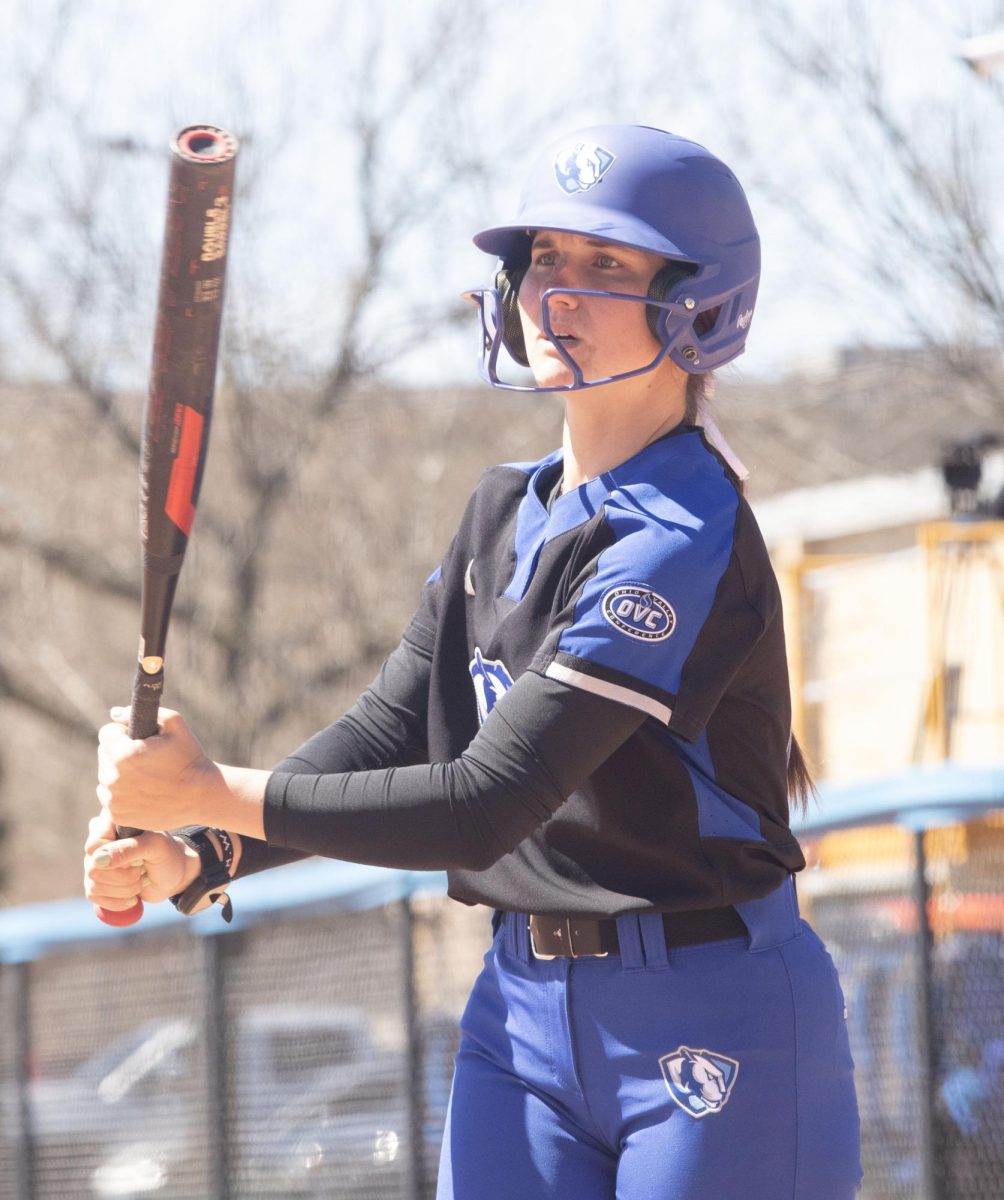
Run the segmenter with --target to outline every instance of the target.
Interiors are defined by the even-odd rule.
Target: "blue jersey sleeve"
[[[547,676],[637,708],[689,739],[696,737],[763,632],[770,596],[749,596],[743,569],[746,507],[732,487],[723,481],[722,486],[706,488],[683,505],[650,486],[618,491],[606,500],[601,544],[591,546],[570,584],[568,599],[532,666]]]

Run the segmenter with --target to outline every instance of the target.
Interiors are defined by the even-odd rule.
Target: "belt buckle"
[[[531,950],[534,958],[543,961],[553,961],[558,957],[557,955],[540,953],[537,948],[534,935],[534,930],[532,921],[528,923],[528,928],[530,936]]]
[[[564,924],[567,941],[568,953],[567,957],[574,959],[581,957],[589,957],[604,958],[609,956],[609,951],[580,954],[575,953],[571,918],[566,918]],[[538,951],[534,936],[533,923],[529,922],[528,927],[530,935],[531,948],[534,958],[543,961],[554,961],[559,955],[545,954]],[[557,936],[561,936],[560,930],[554,930]]]
[[[609,951],[588,952],[583,954],[576,954],[574,950],[572,926],[571,919],[566,922],[568,937],[569,950],[573,958],[583,957],[604,958],[609,956]]]

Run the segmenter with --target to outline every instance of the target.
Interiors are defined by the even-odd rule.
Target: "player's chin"
[[[530,367],[537,387],[566,387],[575,383],[574,373],[569,365],[554,348],[549,346],[547,349],[534,353],[530,359]]]

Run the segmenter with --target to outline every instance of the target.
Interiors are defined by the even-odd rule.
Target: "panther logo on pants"
[[[677,1050],[660,1058],[659,1062],[670,1094],[677,1105],[691,1116],[697,1118],[721,1111],[730,1097],[738,1073],[739,1061],[706,1049],[694,1049],[681,1045]]]

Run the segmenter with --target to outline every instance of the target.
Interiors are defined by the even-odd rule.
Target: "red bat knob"
[[[116,927],[124,927],[134,924],[140,920],[143,914],[144,908],[143,902],[137,897],[136,901],[133,906],[125,910],[113,910],[105,909],[95,905],[94,910],[96,915],[103,923]],[[134,731],[137,720],[142,720],[143,716],[134,709],[131,715],[130,728],[130,736],[151,736],[150,730],[137,735]],[[118,827],[118,834],[122,837],[139,835],[140,830],[127,827]],[[154,717],[154,728],[152,732],[156,732],[156,718]],[[149,713],[144,714],[149,718]]]
[[[102,922],[111,926],[122,927],[134,924],[140,920],[143,914],[144,908],[143,902],[137,899],[136,903],[130,908],[126,910],[110,910],[94,906],[96,915]]]

